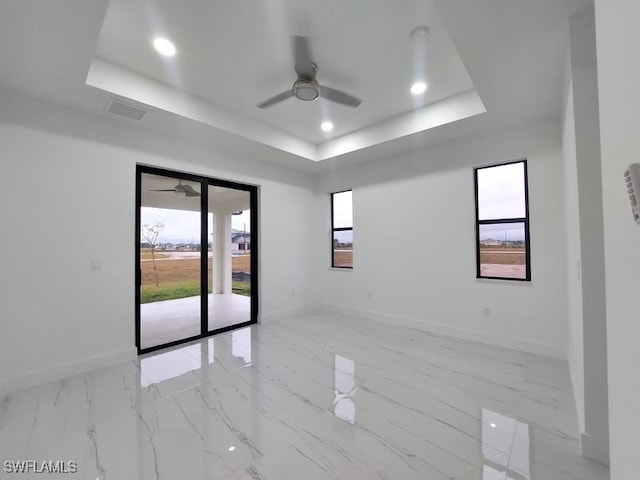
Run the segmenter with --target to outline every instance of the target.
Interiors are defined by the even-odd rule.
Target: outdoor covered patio
[[[141,333],[142,343],[141,348],[147,348],[200,334],[200,296],[149,303],[141,305]],[[231,293],[223,294],[209,294],[208,328],[210,331],[250,321],[250,297]]]

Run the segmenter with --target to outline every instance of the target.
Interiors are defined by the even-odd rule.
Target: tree
[[[158,274],[155,261],[155,252],[157,244],[158,238],[165,226],[164,222],[156,222],[154,225],[144,224],[142,226],[141,234],[143,238],[150,246],[152,257],[153,267],[155,278],[155,282],[157,288],[159,285],[158,278]]]

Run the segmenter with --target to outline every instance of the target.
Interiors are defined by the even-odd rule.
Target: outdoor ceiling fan
[[[291,89],[274,96],[258,104],[258,107],[264,109],[287,99],[291,97],[295,97],[303,101],[312,101],[320,97],[344,105],[352,107],[360,106],[361,100],[353,96],[339,90],[333,88],[320,85],[316,79],[316,74],[318,70],[317,64],[313,61],[310,50],[308,37],[298,36],[292,36],[295,66],[294,67],[297,77]]]
[[[197,197],[201,196],[201,193],[194,190],[192,186],[186,184],[182,184],[180,179],[179,182],[173,189],[169,189],[149,190],[147,191],[154,192],[174,192],[176,195],[190,197]]]

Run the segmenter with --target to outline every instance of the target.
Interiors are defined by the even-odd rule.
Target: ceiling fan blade
[[[310,79],[315,78],[316,68],[315,64],[313,61],[310,49],[308,37],[298,36],[293,36],[293,45],[295,65],[295,70],[298,76]]]
[[[183,185],[179,185],[180,189],[180,191],[184,192],[188,197],[200,196],[200,194],[198,191],[194,190],[192,186],[187,184]]]
[[[171,189],[152,190],[148,190],[146,191],[153,192],[175,192],[175,188],[173,188]]]
[[[330,87],[320,86],[320,97],[334,102],[353,107],[360,106],[361,100],[346,93],[339,90],[334,89]]]
[[[287,99],[294,95],[290,89],[286,91],[272,97],[265,101],[261,103],[257,104],[257,107],[264,109]]]

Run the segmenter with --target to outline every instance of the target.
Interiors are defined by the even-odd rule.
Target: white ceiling
[[[135,2],[128,0],[110,0],[95,54],[99,58],[202,99],[241,117],[265,124],[316,144],[362,128],[426,105],[473,89],[473,85],[432,3],[424,0],[405,0],[398,2],[383,0],[286,0],[262,2],[231,2],[224,0],[192,0],[185,2],[166,0]],[[256,104],[290,88],[296,77],[290,42],[291,35],[309,36],[313,58],[319,67],[318,79],[322,84],[347,91],[364,101],[357,109],[322,100],[303,102],[290,99],[268,109],[257,108]],[[156,37],[170,37],[179,51],[173,58],[162,57],[155,52],[151,41]],[[408,91],[415,79],[425,80],[430,87],[425,95],[415,98]],[[418,25],[429,25],[429,35],[423,40],[413,42],[409,33]],[[319,128],[323,120],[333,120],[335,130],[327,135]]]
[[[125,126],[165,132],[215,145],[220,151],[255,156],[307,171],[318,160],[332,159],[333,165],[357,152],[356,157],[364,159],[378,151],[388,154],[430,142],[560,114],[564,78],[569,17],[592,4],[591,0],[339,0],[263,0],[243,3],[224,0],[110,0],[5,0],[0,3],[0,87],[109,117]],[[363,100],[356,110],[326,101],[304,102],[292,98],[267,110],[258,109],[255,104],[290,87],[295,78],[290,45],[290,35],[309,36],[321,84],[342,89]],[[108,98],[115,96],[143,106],[149,111],[139,122],[104,112]],[[169,61],[158,56],[150,43],[158,33],[173,39],[179,53]],[[430,88],[419,102],[408,93],[413,78],[424,75]],[[419,24],[431,29],[424,44],[413,42],[408,33]],[[328,137],[319,130],[319,123],[329,117],[336,127]]]

